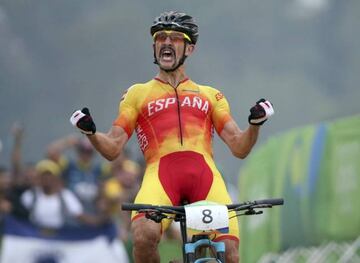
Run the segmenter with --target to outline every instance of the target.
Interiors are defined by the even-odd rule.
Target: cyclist
[[[75,111],[69,121],[87,136],[94,146],[106,159],[113,160],[118,156],[135,129],[139,144],[146,160],[146,168],[141,188],[136,196],[135,203],[146,203],[162,205],[178,205],[184,201],[193,202],[205,199],[220,203],[232,203],[221,175],[214,164],[212,150],[212,138],[214,129],[228,146],[235,157],[245,158],[257,140],[259,128],[273,112],[271,102],[261,99],[250,110],[248,120],[250,124],[246,130],[241,130],[231,116],[227,100],[221,92],[211,87],[198,84],[189,79],[185,72],[184,61],[193,53],[198,37],[198,27],[193,18],[185,13],[171,11],[163,13],[153,21],[150,31],[153,38],[154,63],[158,65],[159,71],[155,78],[145,83],[132,85],[122,97],[119,106],[119,114],[108,133],[97,132],[95,124],[87,108]],[[164,222],[160,225],[148,220],[141,214],[133,214],[131,230],[133,234],[135,262],[160,262],[157,246],[164,231],[169,222]],[[230,233],[216,236],[215,240],[222,240],[226,246],[226,262],[239,262],[238,249],[239,237],[237,219],[230,219]]]

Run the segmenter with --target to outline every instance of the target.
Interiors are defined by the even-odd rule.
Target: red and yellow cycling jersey
[[[231,118],[228,102],[223,95],[217,90],[208,86],[199,85],[187,79],[174,88],[158,79],[154,79],[144,84],[137,84],[128,89],[120,102],[118,118],[114,121],[114,125],[122,127],[130,137],[135,129],[140,147],[144,154],[147,165],[141,186],[134,203],[150,203],[156,205],[179,205],[185,201],[191,203],[201,200],[207,200],[225,204],[231,203],[223,178],[217,169],[213,160],[212,141],[214,128],[220,134],[225,125]],[[238,229],[237,220],[232,213],[228,234],[216,235],[216,239],[227,238],[238,240]],[[163,231],[170,224],[170,220],[162,220]],[[136,215],[135,211],[132,215],[133,220],[144,215],[142,214]]]
[[[222,93],[212,87],[199,85],[188,79],[182,81],[176,89],[158,79],[153,79],[146,83],[142,84],[136,84],[129,88],[123,97],[119,107],[119,114],[113,125],[122,127],[130,137],[134,130],[136,130],[139,145],[144,154],[146,162],[150,163],[158,160],[163,156],[173,152],[192,150],[201,154],[212,157],[212,147],[213,127],[220,134],[225,124],[231,117],[228,103]]]

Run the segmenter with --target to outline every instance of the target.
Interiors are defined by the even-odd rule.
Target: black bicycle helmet
[[[192,44],[196,44],[199,35],[198,31],[198,27],[193,18],[187,14],[175,11],[168,11],[163,13],[158,17],[154,21],[151,27],[150,32],[152,36],[157,32],[163,30],[172,30],[181,32],[186,34],[190,37]]]

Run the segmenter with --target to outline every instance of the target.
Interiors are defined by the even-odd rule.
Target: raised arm
[[[19,123],[15,123],[12,128],[12,133],[14,140],[13,147],[11,153],[11,171],[14,177],[14,181],[18,181],[19,178],[18,178],[21,173],[23,168],[22,165],[23,165],[22,160],[22,143],[24,131],[24,129]]]
[[[95,148],[102,156],[110,161],[114,160],[119,156],[128,140],[128,136],[124,129],[117,126],[113,126],[108,133],[96,132],[96,126],[89,112],[88,108],[83,108],[82,110],[78,110],[73,113],[70,119],[71,124],[78,128],[82,133],[87,135],[88,138]]]
[[[260,127],[274,112],[272,105],[270,102],[264,99],[260,99],[250,110],[250,114],[248,118],[249,126],[244,132],[238,126],[232,119],[227,122],[224,126],[223,130],[221,131],[220,136],[230,149],[234,156],[243,159],[248,155],[255,144],[257,140],[260,128]]]
[[[121,127],[113,126],[107,134],[98,132],[92,135],[87,135],[88,138],[98,152],[105,158],[111,161],[117,158],[123,150],[125,145],[128,140],[128,136],[126,132]]]
[[[220,136],[230,149],[233,155],[241,159],[245,158],[250,152],[252,148],[255,144],[257,140],[259,132],[260,126],[251,125],[243,132],[234,121],[230,119],[225,125],[220,135]]]
[[[52,142],[47,146],[46,153],[47,158],[48,158],[58,163],[61,159],[65,151],[72,148],[78,144],[80,139],[79,136],[78,136],[74,134],[70,134],[65,137],[57,139],[56,140]]]

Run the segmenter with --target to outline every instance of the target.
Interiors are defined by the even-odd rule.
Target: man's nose
[[[171,44],[172,42],[170,38],[170,36],[167,36],[164,43],[167,44]]]

